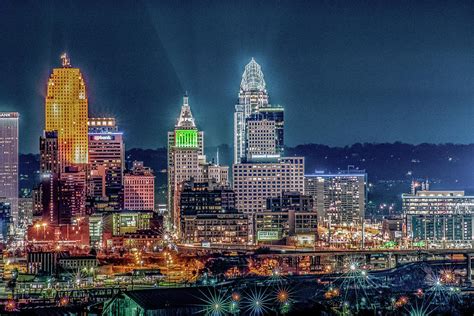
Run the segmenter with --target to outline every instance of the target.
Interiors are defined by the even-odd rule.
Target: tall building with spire
[[[250,62],[246,65],[241,81],[238,102],[235,107],[234,118],[234,163],[240,163],[252,158],[250,156],[277,156],[282,154],[284,145],[283,139],[284,113],[284,109],[279,106],[273,106],[269,104],[269,97],[267,91],[263,73],[259,64],[252,58]],[[256,131],[260,133],[253,133]]]
[[[58,140],[59,162],[62,169],[69,165],[76,164],[88,164],[88,101],[84,79],[80,69],[72,67],[69,58],[66,53],[61,56],[62,63],[62,67],[54,69],[48,81],[47,92],[45,103],[45,131],[56,131],[58,136]]]
[[[168,132],[168,196],[169,226],[175,229],[179,229],[179,193],[184,182],[192,179],[197,182],[202,182],[204,178],[203,166],[205,165],[204,146],[204,133],[198,130],[190,108],[188,96],[184,95],[180,114],[178,118],[173,131]]]
[[[233,188],[235,192],[237,209],[248,215],[249,221],[249,240],[254,241],[258,240],[255,229],[255,217],[266,210],[267,199],[280,197],[287,192],[293,192],[304,193],[304,157],[283,157],[284,141],[284,108],[279,106],[274,106],[270,104],[263,73],[257,62],[253,58],[245,67],[241,82],[238,103],[235,107],[234,120],[234,153],[233,178]]]

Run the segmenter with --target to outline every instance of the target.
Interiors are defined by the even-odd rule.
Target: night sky
[[[167,131],[172,128],[178,115],[182,94],[188,90],[192,110],[200,129],[205,131],[207,145],[232,144],[233,113],[244,65],[254,56],[264,72],[271,103],[283,105],[286,109],[286,145],[309,143],[345,145],[357,142],[441,142],[474,143],[474,3],[458,1],[421,2],[415,1],[205,1],[16,1],[1,0],[0,6],[0,110],[21,112],[21,152],[38,152],[38,139],[44,125],[44,98],[47,80],[52,68],[60,65],[59,55],[66,50],[73,65],[81,68],[87,82],[90,116],[115,116],[125,134],[127,147],[157,148],[165,145]]]

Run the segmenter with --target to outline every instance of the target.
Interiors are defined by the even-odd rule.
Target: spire
[[[68,53],[63,53],[60,58],[61,58],[61,61],[63,68],[67,68],[71,67],[70,60],[70,59],[67,54]]]
[[[189,106],[188,99],[188,95],[187,91],[186,91],[183,97],[183,106]]]
[[[252,57],[250,62],[245,66],[244,72],[242,76],[241,86],[241,90],[246,91],[250,91],[255,90],[260,91],[264,91],[266,86],[263,73],[260,65],[256,62],[254,58]]]
[[[187,92],[183,97],[183,103],[181,109],[180,115],[175,126],[177,128],[179,128],[192,129],[196,127],[192,113],[189,104]]]
[[[219,149],[217,146],[216,160],[216,165],[219,166]]]

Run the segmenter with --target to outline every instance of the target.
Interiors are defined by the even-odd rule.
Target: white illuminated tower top
[[[246,66],[242,78],[241,85],[240,87],[241,91],[265,91],[266,85],[261,67],[255,60],[253,57],[250,62]]]
[[[187,94],[186,93],[183,97],[183,104],[181,108],[181,111],[176,124],[175,126],[176,128],[185,129],[195,129],[196,127],[194,119],[190,108]]]

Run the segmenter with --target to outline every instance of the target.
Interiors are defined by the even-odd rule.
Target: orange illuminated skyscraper
[[[45,131],[57,131],[58,137],[59,158],[62,168],[68,165],[75,164],[88,164],[88,101],[85,83],[79,68],[72,68],[67,54],[61,56],[62,64],[62,68],[55,68],[48,81],[47,94],[45,101]]]

